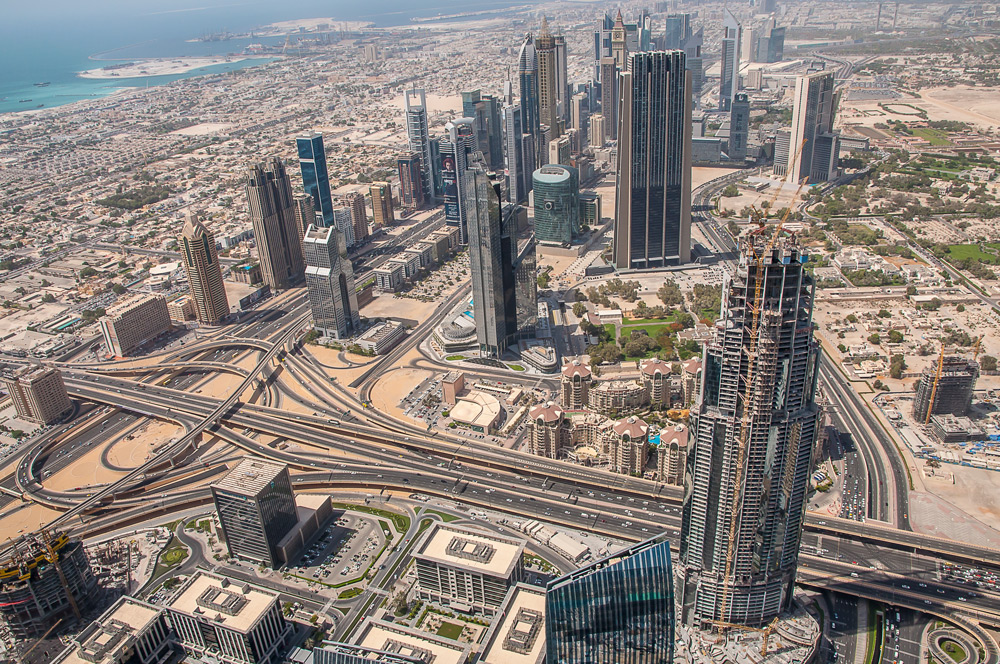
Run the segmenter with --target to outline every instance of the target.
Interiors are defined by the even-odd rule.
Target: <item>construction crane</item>
[[[929,424],[932,414],[939,382],[942,376],[945,345],[942,340],[941,345],[936,372],[924,420],[924,425]]]
[[[981,348],[981,343],[985,335],[980,335],[976,340],[975,344],[974,353],[974,361],[978,361],[978,356],[980,352]]]
[[[778,619],[776,616],[767,626],[762,628],[750,627],[738,624],[721,621],[715,621],[712,623],[720,627],[731,628],[737,628],[762,634],[762,639],[761,658],[766,657],[770,636],[777,630]]]
[[[743,407],[739,433],[739,439],[733,491],[733,501],[731,506],[725,570],[723,580],[719,618],[724,621],[727,616],[728,598],[736,546],[737,528],[742,498],[745,465],[751,425],[753,417],[757,377],[756,367],[759,323],[763,307],[764,269],[764,260],[771,252],[791,211],[792,205],[809,179],[805,177],[800,184],[765,248],[758,255],[751,237],[746,244],[748,253],[752,259],[754,276],[754,296],[753,303],[749,304],[751,311],[751,323],[749,341],[749,346],[746,351],[748,362],[745,382],[746,388],[743,398]],[[750,232],[751,236],[762,233],[766,226],[761,218],[758,222],[759,228]]]

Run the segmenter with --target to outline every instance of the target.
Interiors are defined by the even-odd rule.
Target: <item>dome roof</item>
[[[536,421],[540,419],[547,423],[553,423],[558,421],[563,416],[563,410],[557,405],[552,400],[543,404],[537,405],[530,409],[529,416],[532,420]]]
[[[562,372],[563,376],[570,378],[577,376],[584,378],[590,377],[592,372],[588,366],[579,360],[576,359],[564,365]]]
[[[623,437],[627,436],[633,440],[645,438],[648,432],[649,428],[647,423],[638,417],[632,416],[613,423],[613,429],[616,435]]]

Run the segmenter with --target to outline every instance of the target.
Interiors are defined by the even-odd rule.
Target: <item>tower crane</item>
[[[756,632],[762,634],[761,658],[766,657],[770,637],[776,630],[779,618],[775,617],[768,625],[762,628],[750,627],[734,623],[730,623],[722,621],[714,621],[716,625],[721,627],[742,629],[748,631]]]
[[[774,192],[762,207],[762,209],[757,208],[756,205],[751,205],[749,217],[749,221],[763,227],[767,215],[767,211],[772,208],[784,185],[787,181],[790,173],[786,172],[776,188]],[[794,157],[792,161],[797,162],[808,139],[804,139],[797,149]],[[793,202],[795,198],[793,195]],[[791,204],[788,209],[790,210]]]
[[[925,425],[929,423],[931,418],[939,383],[943,370],[943,364],[945,345],[942,340],[940,349],[936,372],[924,420]]]

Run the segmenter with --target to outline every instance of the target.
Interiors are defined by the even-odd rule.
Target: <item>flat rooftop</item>
[[[545,589],[520,582],[510,590],[500,611],[501,620],[492,627],[481,653],[480,664],[539,664],[545,657]]]
[[[525,545],[523,540],[471,529],[463,526],[453,525],[437,522],[430,529],[413,557],[482,574],[504,578],[509,578],[522,556]]]
[[[82,640],[72,650],[66,651],[62,657],[55,660],[58,664],[116,664],[131,646],[130,639],[139,634],[155,621],[163,610],[130,597],[122,597],[97,620],[81,633]]]
[[[468,646],[464,647],[453,641],[390,623],[368,619],[362,626],[359,637],[355,638],[355,644],[364,647],[417,658],[435,664],[464,664],[468,654]]]
[[[173,600],[166,604],[167,609],[203,618],[216,624],[241,632],[248,632],[269,609],[277,599],[277,594],[240,581],[230,580],[221,576],[199,571],[186,582]]]
[[[220,480],[211,486],[215,488],[240,495],[256,496],[286,469],[286,465],[267,460],[252,457],[248,457],[243,459]]]

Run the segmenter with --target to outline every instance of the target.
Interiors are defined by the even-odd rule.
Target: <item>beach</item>
[[[235,55],[231,56],[206,56],[144,59],[125,64],[102,67],[77,73],[80,78],[98,79],[136,78],[150,76],[160,76],[185,74],[197,69],[224,64],[231,64],[256,59],[274,59],[274,55],[257,56],[249,55]]]

